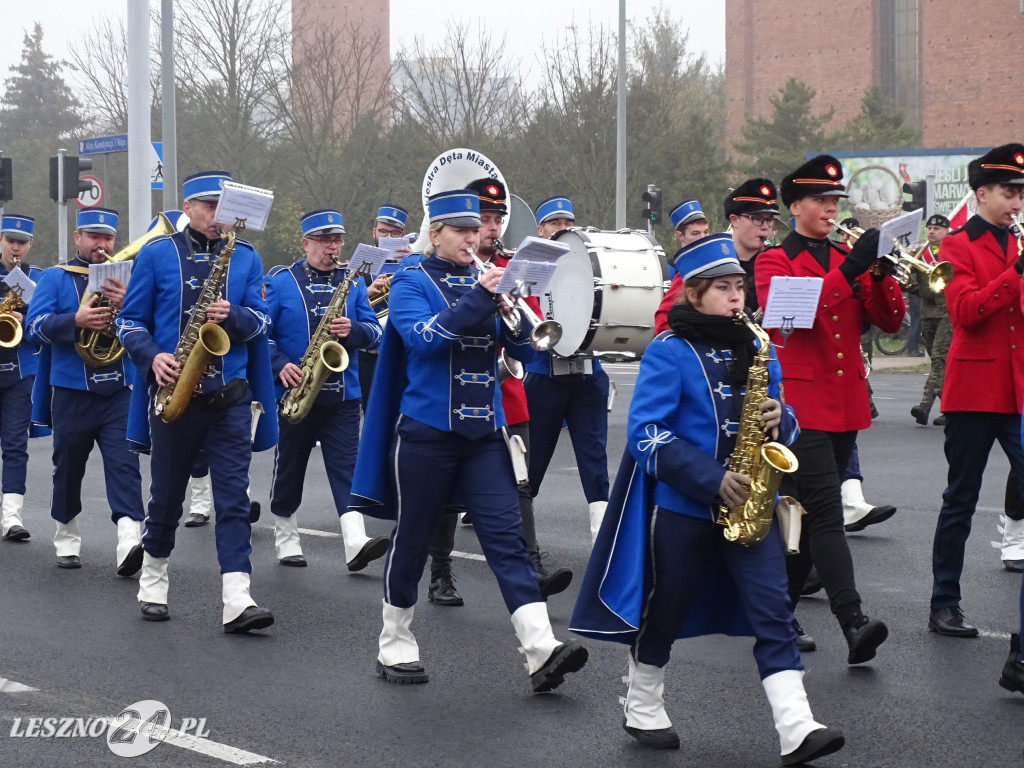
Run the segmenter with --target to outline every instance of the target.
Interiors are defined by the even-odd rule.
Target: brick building
[[[924,147],[984,146],[1024,140],[1017,79],[1024,66],[1024,5],[1018,0],[899,0],[849,0],[839,5],[810,0],[790,0],[782,5],[761,0],[726,0],[727,135],[730,145],[741,138],[740,129],[748,115],[766,116],[770,110],[769,98],[791,77],[796,77],[817,90],[813,109],[816,114],[835,107],[834,129],[859,113],[862,96],[869,85],[876,84],[902,108],[911,122],[921,127]]]

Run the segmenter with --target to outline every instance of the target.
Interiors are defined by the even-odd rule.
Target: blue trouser
[[[754,655],[762,679],[779,671],[803,669],[792,624],[793,615],[788,600],[785,556],[777,525],[774,520],[768,537],[749,547],[724,540],[721,526],[710,521],[656,507],[649,530],[647,573],[645,580],[646,597],[640,626],[632,647],[634,658],[639,662],[662,668],[668,663],[672,644],[679,635],[703,572],[712,560],[722,560],[738,589],[744,612],[755,636]]]
[[[28,376],[13,384],[0,390],[0,451],[2,451],[2,493],[25,494],[28,456],[27,447],[31,422],[31,397],[35,376]]]
[[[527,552],[522,532],[517,488],[507,447],[500,431],[479,440],[472,440],[456,433],[441,431],[403,415],[399,418],[391,465],[396,468],[398,520],[392,534],[384,568],[384,595],[386,603],[401,608],[413,607],[417,600],[417,588],[424,569],[433,532],[446,505],[457,495],[471,513],[475,532],[487,561],[496,578],[508,611],[512,613],[522,605],[543,601]]]
[[[844,482],[851,479],[855,479],[862,482],[863,478],[860,470],[858,445],[855,443],[847,466],[842,478]]]
[[[151,482],[149,508],[142,540],[145,552],[154,557],[167,558],[174,547],[175,535],[190,474],[200,451],[205,452],[210,471],[216,524],[215,537],[221,573],[252,572],[249,561],[251,528],[249,519],[248,476],[251,454],[250,429],[252,392],[247,392],[238,402],[222,410],[211,410],[195,399],[178,419],[168,425],[150,412],[151,452]]]
[[[204,453],[200,452],[197,457],[190,472],[191,478],[201,478],[207,476],[209,473],[209,466]]]
[[[609,391],[609,378],[602,369],[591,375],[575,374],[552,376],[531,372],[526,375],[524,383],[530,417],[530,436],[529,473],[532,497],[536,497],[557,444],[563,421],[567,424],[577,463],[578,471],[588,503],[608,500],[609,484],[606,447],[607,441],[607,406]]]
[[[938,517],[933,545],[933,591],[931,601],[931,611],[959,605],[961,597],[959,581],[963,568],[965,546],[969,535],[987,461],[994,442],[999,442],[1010,463],[1012,470],[1024,478],[1024,451],[1021,444],[1021,417],[1016,414],[953,411],[947,412],[944,449],[948,464],[947,487],[943,494],[943,503]]]
[[[350,497],[352,479],[359,442],[360,412],[360,399],[356,398],[325,406],[314,404],[306,418],[297,424],[291,424],[284,418],[279,419],[279,440],[275,452],[275,466],[270,501],[272,514],[290,518],[301,504],[303,485],[310,455],[316,441],[320,441],[325,469],[338,515],[346,513]]]
[[[53,487],[50,517],[66,525],[81,512],[81,486],[89,456],[94,444],[98,445],[103,462],[106,493],[114,523],[123,516],[141,522],[144,517],[138,456],[130,450],[126,435],[130,390],[123,389],[111,395],[104,395],[61,387],[53,387],[51,391],[51,409],[53,425]]]

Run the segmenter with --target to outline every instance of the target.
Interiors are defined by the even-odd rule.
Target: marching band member
[[[799,553],[788,558],[791,605],[796,606],[811,566],[815,566],[829,596],[832,611],[840,623],[849,647],[848,664],[870,661],[889,632],[883,622],[866,617],[861,610],[861,598],[855,587],[853,562],[845,535],[840,485],[859,430],[867,428],[871,422],[860,342],[861,329],[866,320],[891,333],[898,329],[905,309],[899,287],[892,277],[868,272],[876,260],[878,230],[869,230],[848,253],[827,238],[837,214],[839,197],[845,197],[841,164],[831,156],[819,154],[782,180],[781,195],[795,221],[795,228],[779,246],[760,253],[755,268],[757,294],[762,306],[768,302],[771,279],[775,276],[808,276],[824,278],[813,328],[794,330],[778,349],[787,400],[795,408],[801,423],[801,434],[792,447],[800,468],[783,479],[781,492],[798,499],[806,510]],[[782,344],[782,337],[777,330],[774,337]]]
[[[347,510],[359,440],[360,420],[360,395],[357,350],[376,349],[381,339],[381,327],[367,300],[365,284],[361,278],[353,281],[342,315],[331,319],[330,331],[349,353],[347,369],[328,375],[307,416],[295,425],[280,415],[278,425],[279,434],[270,503],[274,521],[276,555],[283,566],[305,566],[295,513],[301,503],[303,485],[311,451],[319,440],[325,467],[341,526],[348,570],[357,571],[384,555],[388,542],[387,537],[368,538],[361,513]],[[301,216],[302,246],[307,258],[273,269],[267,279],[267,310],[271,322],[270,351],[279,394],[300,384],[305,373],[299,364],[334,295],[349,274],[335,262],[344,246],[342,213],[334,209],[320,209]]]
[[[515,336],[498,317],[493,292],[504,270],[498,266],[477,275],[471,256],[479,244],[480,212],[478,194],[466,189],[433,195],[428,201],[430,246],[423,262],[397,272],[391,286],[392,303],[366,424],[373,437],[364,436],[357,464],[353,503],[367,500],[377,506],[370,513],[396,517],[385,565],[383,621],[376,672],[392,683],[426,683],[428,678],[410,627],[431,536],[445,506],[456,493],[471,513],[482,550],[495,575],[526,658],[534,692],[551,691],[586,663],[587,650],[575,641],[557,642],[524,543],[513,467],[500,430],[505,420],[497,378],[497,344],[502,343],[513,356],[528,356],[528,325],[524,320]],[[389,484],[386,472],[389,466],[395,475]]]
[[[81,331],[103,331],[109,327],[112,309],[122,304],[126,287],[113,277],[106,281],[101,292],[109,303],[101,306],[95,294],[85,305],[80,302],[88,283],[88,265],[104,262],[113,247],[118,220],[117,212],[103,208],[79,209],[73,238],[78,254],[66,264],[44,270],[37,284],[27,318],[28,335],[41,344],[41,357],[33,393],[33,421],[53,428],[53,489],[50,514],[56,522],[55,546],[58,568],[80,568],[81,538],[76,517],[81,511],[81,485],[90,451],[96,443],[102,455],[107,498],[117,531],[116,570],[118,576],[133,576],[142,565],[141,524],[144,517],[138,456],[130,450],[126,438],[130,392],[134,369],[126,356],[103,367],[87,367],[74,347]]]
[[[596,537],[607,505],[609,486],[606,449],[608,420],[607,411],[610,384],[608,376],[598,361],[584,358],[566,360],[547,353],[538,353],[525,364],[526,373],[524,384],[532,424],[529,474],[532,496],[536,498],[557,444],[563,422],[567,425],[575,454],[580,478],[588,505],[591,537]],[[575,218],[570,200],[563,196],[550,197],[538,205],[536,214],[538,235],[547,239],[574,224]]]
[[[958,637],[975,637],[979,631],[968,623],[961,608],[960,578],[964,561],[964,552],[988,457],[994,443],[998,440],[1017,478],[1024,478],[1024,451],[1021,444],[1021,407],[1024,394],[1024,350],[1016,333],[1022,310],[1020,283],[1024,260],[1008,229],[1021,210],[1024,193],[1024,144],[1012,143],[995,148],[968,164],[968,181],[978,200],[978,211],[965,225],[941,239],[940,257],[953,265],[953,276],[945,292],[953,334],[943,383],[941,409],[947,418],[944,449],[948,463],[948,479],[933,541],[933,586],[928,627],[939,634]]]
[[[709,225],[698,201],[694,199],[688,199],[677,205],[670,213],[670,219],[675,227],[675,236],[679,244],[680,249],[688,244],[709,234]],[[674,282],[677,274],[674,256],[668,263],[669,279]]]
[[[782,540],[774,519],[765,538],[748,546],[726,540],[717,521],[719,504],[740,505],[747,500],[750,478],[727,468],[736,443],[748,378],[757,345],[753,331],[733,319],[745,302],[745,270],[737,259],[728,233],[703,238],[684,247],[677,261],[685,285],[679,301],[669,312],[670,331],[661,333],[645,350],[628,417],[627,448],[570,627],[589,637],[626,643],[630,646],[628,687],[624,703],[624,729],[644,747],[678,749],[680,740],[664,707],[664,673],[675,639],[717,633],[755,636],[754,655],[780,738],[783,765],[800,764],[841,749],[844,735],[813,720],[803,683],[803,666],[795,644]],[[767,364],[767,398],[759,403],[759,420],[774,440],[792,444],[799,431],[792,408],[780,402],[781,371],[773,353]]]
[[[205,308],[205,321],[220,325],[231,340],[230,350],[222,356],[212,356],[209,370],[201,377],[194,396],[178,419],[166,424],[151,408],[157,388],[176,381],[181,368],[173,353],[205,282],[225,246],[220,227],[214,220],[222,183],[231,179],[224,171],[206,171],[187,177],[183,182],[184,211],[190,222],[185,230],[150,241],[138,253],[123,308],[117,319],[119,337],[140,373],[133,392],[130,439],[151,447],[151,487],[143,544],[145,552],[138,596],[145,621],[168,620],[168,564],[191,470],[200,451],[204,451],[210,469],[216,518],[215,535],[222,580],[223,629],[230,634],[268,627],[274,620],[270,611],[256,606],[250,595],[250,508],[247,490],[251,451],[269,448],[276,440],[276,422],[266,335],[268,323],[262,294],[263,272],[259,256],[248,242],[236,240],[222,294]],[[264,410],[253,441],[251,437],[252,401],[259,400]]]
[[[914,289],[921,295],[921,319],[923,340],[930,360],[929,374],[925,383],[920,404],[913,407],[911,413],[917,423],[926,426],[934,403],[941,395],[944,378],[947,353],[952,339],[952,329],[944,291],[934,292],[928,287],[928,277],[924,272],[915,270],[916,283]],[[941,214],[933,214],[928,220],[926,226],[926,246],[933,262],[937,262],[941,241],[949,232],[949,220]],[[944,421],[940,424],[937,417],[935,425],[944,426]]]
[[[485,178],[470,183],[466,188],[478,194],[481,223],[479,247],[476,254],[483,260],[504,268],[509,260],[498,254],[496,243],[500,240],[503,217],[508,214],[506,189],[501,181]],[[465,603],[455,588],[451,554],[454,544],[457,515],[447,511],[441,517],[430,548],[431,576],[427,599],[439,605],[457,606]],[[528,552],[544,598],[563,591],[571,584],[572,572],[566,568],[547,569],[543,561],[545,554],[541,552],[538,544],[530,485],[528,477],[518,482],[519,502],[523,532]],[[530,443],[530,425],[525,393],[522,382],[510,375],[500,386],[506,424],[504,428],[510,451],[521,451],[524,467],[528,459]],[[539,305],[534,298],[533,310],[539,314]]]
[[[30,533],[24,526],[22,515],[26,485],[26,475],[28,458],[27,445],[31,426],[32,390],[38,363],[38,346],[23,333],[21,342],[14,346],[0,347],[0,449],[2,453],[2,502],[0,524],[3,539],[7,541],[24,541],[30,538]],[[43,271],[22,262],[33,246],[34,219],[24,215],[6,214],[0,220],[0,280],[6,278],[14,268],[19,267],[34,282],[38,282]],[[19,325],[23,326],[26,308],[9,312]],[[1,285],[0,301],[6,296],[10,289]]]

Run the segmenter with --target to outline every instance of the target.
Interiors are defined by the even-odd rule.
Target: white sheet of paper
[[[554,262],[561,256],[569,251],[570,247],[562,242],[533,236],[526,236],[515,251],[515,260],[520,258],[530,261],[539,261]]]
[[[379,237],[379,247],[389,252],[392,256],[400,249],[404,249],[403,254],[408,252],[410,245],[410,241],[405,237],[391,238],[393,237]]]
[[[262,231],[265,227],[273,201],[274,196],[273,191],[231,182],[224,182],[219,202],[215,214],[215,222],[229,226],[234,226],[238,220],[243,220],[246,229]]]
[[[128,260],[118,262],[94,264],[89,264],[88,290],[97,294],[102,288],[104,283],[111,278],[117,279],[127,287],[130,278],[133,262]]]
[[[382,248],[360,243],[356,248],[348,264],[349,270],[363,273],[373,278],[379,274],[390,252]]]
[[[909,250],[913,242],[918,238],[924,214],[924,209],[917,209],[883,223],[880,229],[877,259],[892,251],[897,241],[903,247]]]
[[[21,269],[13,269],[2,281],[12,288],[20,289],[21,294],[21,298],[27,305],[30,301],[36,285]]]
[[[802,277],[774,276],[771,280],[762,327],[767,328],[780,328],[784,326],[796,328],[812,328],[824,280],[819,277]]]
[[[518,296],[537,296],[542,294],[547,287],[555,270],[557,259],[570,250],[569,246],[560,242],[527,235],[520,244],[513,257],[508,263],[505,271],[496,289],[496,293],[506,293]]]

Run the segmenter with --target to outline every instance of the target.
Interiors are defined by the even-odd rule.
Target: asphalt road
[[[49,537],[49,440],[33,441],[25,521],[34,536],[28,544],[0,543],[0,679],[0,766],[219,766],[273,763],[285,766],[636,766],[776,766],[778,747],[769,709],[759,684],[749,639],[707,638],[677,643],[666,680],[667,708],[682,738],[681,751],[664,754],[642,750],[620,729],[625,653],[621,646],[588,641],[590,664],[550,696],[532,696],[510,621],[485,562],[461,557],[455,570],[466,607],[441,609],[426,602],[424,578],[414,627],[432,682],[422,686],[389,686],[374,675],[381,595],[379,562],[358,574],[348,574],[318,451],[308,481],[299,525],[328,535],[302,535],[309,568],[291,570],[277,565],[267,513],[253,532],[253,596],[276,613],[276,625],[254,636],[226,636],[221,632],[220,589],[212,527],[180,530],[171,565],[170,622],[142,622],[135,597],[137,583],[114,576],[114,528],[107,515],[98,455],[88,475],[81,519],[84,568],[58,571]],[[872,377],[881,418],[860,439],[867,499],[900,507],[892,521],[850,537],[866,612],[889,623],[891,637],[871,664],[847,667],[845,643],[824,599],[806,599],[797,611],[804,628],[818,640],[818,652],[805,655],[806,685],[816,718],[846,731],[847,747],[820,766],[1002,766],[1022,763],[1024,699],[995,685],[1017,618],[1020,577],[1004,571],[993,548],[1007,465],[1000,451],[992,456],[967,555],[963,608],[984,634],[974,641],[943,638],[927,631],[931,537],[946,473],[940,428],[915,426],[908,409],[918,400],[924,375],[876,372]],[[157,700],[168,707],[175,728],[183,718],[207,719],[204,739],[162,744],[140,758],[117,757],[104,737],[26,738],[30,718],[107,718],[142,700]],[[567,564],[581,575],[590,549],[586,511],[568,438],[564,435],[537,504],[539,533],[552,564]],[[610,424],[609,462],[614,472],[623,448],[623,430],[633,379],[627,369],[614,370],[618,395]],[[576,584],[549,604],[557,636],[566,637]],[[253,496],[266,502],[273,456],[265,452],[254,460]],[[470,527],[459,527],[457,551],[481,552]],[[386,526],[370,520],[369,529],[386,534]]]

